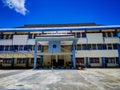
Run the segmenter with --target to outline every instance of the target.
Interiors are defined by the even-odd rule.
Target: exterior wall
[[[76,58],[84,58],[84,65],[86,65],[86,58],[88,58],[88,64],[92,67],[102,67],[103,63],[103,58],[107,57],[111,58],[116,57],[118,58],[118,64],[120,64],[120,47],[116,49],[112,48],[111,50],[105,49],[104,51],[103,48],[101,50],[95,49],[97,50],[87,50],[89,49],[83,50],[75,50]],[[75,31],[75,35],[78,39],[77,45],[78,44],[86,44],[84,45],[93,44],[115,44],[119,46],[120,42],[120,39],[118,37],[114,37],[113,35],[110,37],[105,37],[104,38],[103,33],[111,32],[111,33],[116,30],[115,29],[109,30],[103,31],[105,30],[99,29],[102,31],[97,30],[97,32],[94,31],[96,30],[89,31],[81,30]],[[24,50],[20,52],[18,51],[9,51],[5,53],[2,50],[0,53],[0,58],[14,58],[14,67],[26,67],[26,63],[24,64],[17,64],[17,58],[29,58],[28,66],[31,67],[35,64],[31,63],[31,58],[34,58],[34,50],[30,51],[24,52]],[[0,39],[0,45],[6,46],[9,45],[35,45],[35,39],[33,38],[28,38],[29,34],[28,36],[29,33],[21,33],[21,35],[16,35],[15,33],[11,33],[13,34],[13,38],[11,39]],[[43,59],[43,65],[48,65],[48,63],[49,61],[51,65],[51,58],[56,59],[56,58],[54,55],[53,57],[49,56],[44,56]],[[61,45],[61,52],[71,52],[71,46],[66,44],[67,45]],[[65,56],[59,56],[58,59],[64,59],[64,63],[71,61],[71,56],[67,56],[63,55]],[[100,63],[90,63],[90,58],[99,58]],[[45,53],[48,52],[48,47],[46,42],[40,42],[44,45],[45,45],[43,49]],[[107,66],[113,67],[116,66],[116,63],[107,63]],[[11,66],[11,64],[2,64],[2,66],[6,67]],[[82,33],[85,32],[86,34],[86,36],[84,37],[82,37]],[[80,36],[78,38],[77,35],[79,32],[80,34]],[[119,33],[120,29],[117,31],[115,32]],[[6,34],[6,33],[2,32],[4,33],[2,34]],[[37,32],[40,33],[41,35],[41,32]],[[60,32],[62,32],[64,34],[61,30]],[[70,30],[69,33],[71,33]],[[68,33],[66,32],[65,32],[66,34]],[[28,46],[27,47],[28,49]],[[38,64],[37,65],[38,67]]]
[[[104,38],[106,44],[107,43],[120,43],[120,39],[117,37],[106,37],[108,38]]]
[[[12,41],[14,40],[0,40],[0,45],[12,45]]]
[[[28,36],[29,35],[14,35],[13,38],[13,45],[26,45],[27,44]],[[19,39],[19,43],[18,41]]]
[[[79,38],[78,42],[76,43],[79,44],[86,44],[87,42],[87,38]]]
[[[11,64],[3,64],[2,62],[2,66],[5,67],[11,67]]]
[[[103,43],[103,37],[102,33],[87,33],[87,36],[88,44],[94,44],[99,43],[97,44],[101,43],[99,44]]]
[[[82,51],[76,50],[76,57],[118,57],[118,50],[80,50]]]
[[[28,39],[27,41],[27,45],[35,45],[35,39]]]

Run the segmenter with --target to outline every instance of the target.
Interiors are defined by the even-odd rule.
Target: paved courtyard
[[[5,90],[9,89],[13,90],[120,90],[120,69],[95,69],[77,70],[53,70],[55,71],[47,70],[35,70],[29,69],[31,70],[0,70],[0,90]]]

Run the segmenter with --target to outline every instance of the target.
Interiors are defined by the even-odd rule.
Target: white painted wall
[[[28,36],[29,35],[14,35],[13,38],[13,45],[26,45],[27,44]]]
[[[35,45],[35,39],[28,39],[27,41],[27,45]]]
[[[98,44],[101,43],[99,44],[103,43],[103,37],[102,33],[87,33],[87,36],[88,44]]]
[[[79,44],[87,44],[87,38],[79,38],[78,42],[76,43]]]
[[[0,40],[0,45],[12,45],[12,40]]]
[[[104,38],[106,44],[107,43],[120,43],[120,41],[118,37],[106,37],[108,38]]]
[[[118,57],[118,50],[76,50],[76,57]]]

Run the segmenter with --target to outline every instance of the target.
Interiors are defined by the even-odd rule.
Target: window
[[[28,49],[29,51],[33,51],[35,48],[35,46],[33,45],[28,45]]]
[[[13,38],[13,34],[3,34],[2,36],[1,34],[1,39],[12,39]]]
[[[82,50],[86,50],[86,44],[82,44]]]
[[[14,47],[12,46],[10,46],[10,51],[14,51]]]
[[[30,39],[32,39],[32,34],[29,34],[28,37]]]
[[[97,49],[96,44],[92,44],[92,49],[95,50]]]
[[[37,35],[38,34],[34,34],[34,39]]]
[[[84,58],[76,58],[76,61],[81,63],[84,64]]]
[[[77,50],[81,50],[81,45],[77,45]]]
[[[102,48],[102,44],[98,44],[97,46],[98,50],[101,50]]]
[[[26,62],[26,58],[18,58],[17,60],[17,64],[25,64]]]
[[[99,63],[99,58],[90,58],[90,63]]]
[[[23,51],[23,45],[20,45],[19,47],[19,51]]]
[[[83,39],[85,36],[86,38],[86,33],[84,31],[82,34]]]
[[[112,47],[113,45],[112,44],[108,44],[107,47],[108,50],[110,50],[114,47]]]
[[[105,43],[103,46],[103,49],[107,49],[107,45]]]
[[[113,35],[113,32],[104,32],[103,35],[103,37],[111,37],[116,36],[115,32]]]
[[[106,33],[104,31],[103,36],[104,37],[106,37]]]
[[[110,32],[106,33],[108,34],[108,37],[112,37],[112,33]]]
[[[5,39],[9,39],[9,36],[11,35],[7,34]]]
[[[71,33],[75,36],[75,32]]]
[[[3,51],[4,50],[4,46],[2,45],[0,45],[0,51]]]
[[[28,45],[28,50],[31,51],[32,51],[32,45]]]
[[[54,43],[53,48],[56,48],[58,46],[55,44]]]
[[[41,50],[41,45],[38,45],[38,50]]]
[[[14,48],[15,51],[18,51],[18,45],[15,45]]]
[[[117,49],[117,44],[113,44],[113,48],[116,49]]]
[[[0,39],[3,39],[3,35],[1,33],[0,35]]]
[[[9,51],[10,50],[10,46],[8,45],[6,46],[4,46],[4,51]]]
[[[26,52],[28,49],[28,45],[24,45],[23,48]]]
[[[10,34],[9,37],[9,39],[13,39],[13,34]]]
[[[105,58],[106,62],[109,63],[116,63],[116,58]]]
[[[32,45],[32,50],[35,50],[35,45]]]
[[[31,64],[34,64],[34,58],[31,58]],[[37,58],[37,64],[40,64],[40,58]]]
[[[91,50],[96,50],[97,49],[97,45],[95,44],[88,44],[88,49]]]
[[[81,33],[77,32],[77,38],[80,38],[80,34]]]
[[[11,59],[7,58],[3,59],[3,64],[11,64]]]
[[[117,37],[117,32],[113,32],[113,37]]]

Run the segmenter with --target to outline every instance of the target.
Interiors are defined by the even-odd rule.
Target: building
[[[120,67],[120,38],[119,40],[120,25],[109,25],[111,26],[98,25],[94,23],[89,23],[91,24],[67,24],[37,25],[25,25],[21,27],[11,28],[0,28],[0,68],[23,68],[46,69],[50,68],[61,69],[65,68],[70,69],[68,68],[75,69],[76,67],[76,62],[80,61],[83,65],[89,68],[90,67],[101,67],[105,68],[112,67]]]

